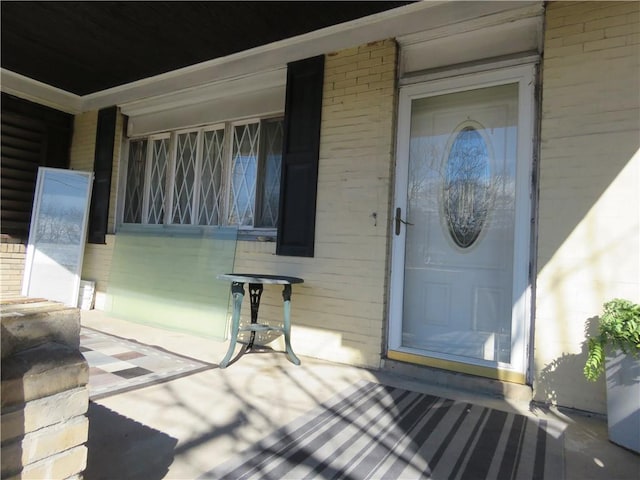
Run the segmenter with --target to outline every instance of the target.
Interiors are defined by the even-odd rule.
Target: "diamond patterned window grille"
[[[160,224],[231,225],[244,227],[275,228],[278,219],[283,131],[282,119],[255,120],[249,122],[207,127],[190,131],[170,132],[130,141],[128,166],[126,175],[125,202],[123,219],[125,223]]]
[[[198,224],[203,225],[219,225],[221,218],[222,185],[223,173],[223,158],[225,134],[224,128],[204,132],[203,157],[200,172],[200,200]]]
[[[172,223],[183,224],[191,224],[193,212],[193,196],[196,167],[198,132],[189,132],[177,134],[177,148],[173,192],[173,200]]]
[[[140,223],[142,220],[142,211],[144,195],[144,186],[147,146],[147,139],[130,141],[128,165],[126,179],[125,200],[124,223]]]
[[[262,134],[265,138],[264,139],[263,165],[261,206],[261,210],[259,222],[256,226],[263,227],[275,227],[277,223],[279,203],[282,154],[283,130],[282,120],[278,120],[265,121],[262,125]]]
[[[254,216],[257,169],[257,162],[259,131],[259,122],[243,125],[234,126],[231,168],[231,178],[230,209],[228,217],[228,223],[244,226],[253,226]]]
[[[169,154],[169,138],[162,138],[152,140],[152,149],[151,169],[147,223],[152,224],[162,224],[164,220],[164,212],[166,184],[167,169]]]

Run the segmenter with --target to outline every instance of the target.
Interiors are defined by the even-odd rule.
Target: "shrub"
[[[595,381],[604,370],[606,349],[620,350],[624,353],[632,355],[637,358],[640,354],[640,305],[624,299],[614,299],[605,303],[603,313],[600,318],[598,335],[588,338],[588,357],[584,367],[584,376],[591,381]]]

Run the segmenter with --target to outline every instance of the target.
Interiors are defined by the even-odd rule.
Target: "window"
[[[282,118],[228,123],[224,125],[177,131],[130,140],[129,159],[126,176],[124,223],[192,225],[237,225],[244,228],[275,228],[277,224],[279,199],[283,133]]]

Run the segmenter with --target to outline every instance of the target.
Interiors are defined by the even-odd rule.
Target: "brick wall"
[[[595,327],[593,320],[601,311],[602,303],[614,297],[624,297],[640,301],[640,195],[640,136],[640,2],[550,2],[547,9],[543,71],[538,258],[535,330],[535,399],[602,413],[605,409],[604,379],[594,384],[585,381],[582,373],[585,357],[585,329]]]
[[[20,296],[25,263],[26,249],[25,244],[10,238],[4,237],[0,239],[0,298],[6,299]]]
[[[86,244],[85,249],[82,270],[82,279],[90,280],[95,282],[95,308],[99,310],[104,310],[108,309],[107,291],[112,262],[113,252],[115,247],[116,235],[106,235],[106,244],[102,245],[94,244]]]
[[[78,309],[66,307],[58,303],[45,301],[26,301],[20,299],[1,302],[0,307],[2,322],[2,352],[1,453],[1,477],[15,479],[45,478],[51,479],[79,478],[86,465],[87,454],[88,422],[87,414],[89,395],[88,389],[89,367],[79,350],[80,317]]]
[[[74,119],[74,131],[70,156],[70,168],[77,170],[93,171],[94,160],[95,156],[95,145],[98,114],[97,110],[76,115]],[[108,232],[113,233],[116,219],[117,203],[117,194],[119,175],[121,149],[123,138],[123,116],[118,113],[116,121],[116,132],[114,142],[114,157],[111,184],[111,192],[108,221]]]
[[[76,115],[74,119],[74,129],[70,154],[70,168],[77,170],[93,171],[93,166],[95,154],[95,143],[98,115],[98,111],[91,111]]]
[[[294,350],[299,353],[337,361],[372,366],[379,365],[386,305],[386,268],[389,227],[390,176],[394,146],[395,72],[397,49],[394,41],[385,40],[326,55],[321,134],[316,223],[315,258],[276,257],[274,243],[238,242],[235,265],[235,271],[257,271],[287,274],[305,278],[305,284],[293,286],[292,309],[292,341]],[[281,319],[282,302],[279,289],[265,288],[260,317]],[[243,314],[249,315],[247,307]]]
[[[110,234],[106,236],[106,245],[86,244],[82,272],[82,279],[96,281],[95,292],[95,307],[99,309],[105,309],[107,300],[106,294],[115,239],[115,235]],[[95,152],[95,144],[98,114],[97,110],[76,115],[74,122],[74,132],[70,158],[70,168],[77,170],[93,171]],[[113,233],[115,228],[118,194],[117,196],[119,175],[121,148],[123,137],[123,116],[118,114],[117,118],[114,153],[108,223],[108,232]]]

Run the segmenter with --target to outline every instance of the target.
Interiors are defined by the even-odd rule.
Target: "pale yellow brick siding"
[[[98,114],[96,110],[75,115],[74,120],[74,126],[70,156],[70,168],[76,170],[93,171],[93,167],[95,155],[95,145]]]
[[[114,248],[115,246],[116,236],[110,234],[106,236],[106,245],[90,244],[85,245],[85,249],[82,272],[82,279],[89,280],[96,282],[95,287],[95,308],[101,310],[107,309],[107,292]]]
[[[640,30],[640,2],[551,2],[547,9],[543,71],[538,248],[538,276],[536,297],[534,386],[536,399],[587,410],[605,412],[604,379],[595,384],[587,382],[581,373],[585,358],[585,328],[601,311],[602,303],[614,297],[626,297],[640,302],[640,154],[640,46],[637,41]]]
[[[26,253],[26,248],[24,244],[10,238],[2,238],[0,241],[0,298],[5,299],[20,296],[21,292]]]
[[[325,68],[316,222],[315,253],[314,258],[276,257],[274,243],[238,242],[234,270],[286,274],[303,277],[306,283],[293,287],[292,315],[293,321],[293,347],[296,352],[336,361],[371,366],[379,366],[383,336],[383,321],[386,317],[386,266],[388,250],[388,219],[394,134],[396,43],[388,40],[327,54]],[[260,315],[275,321],[282,317],[280,289],[266,287]]]
[[[74,119],[74,131],[70,156],[70,168],[76,170],[93,171],[95,155],[95,146],[98,115],[97,110],[76,115]],[[123,125],[123,116],[118,113],[116,124],[116,132],[114,140],[114,156],[111,183],[111,190],[108,221],[108,232],[113,234],[116,221],[118,183],[119,179],[120,156],[121,156],[124,132]]]
[[[114,156],[112,172],[110,200],[108,222],[108,233],[105,245],[91,244],[86,244],[82,271],[82,279],[95,281],[95,307],[104,310],[107,306],[107,290],[115,239],[114,235],[117,209],[119,173],[124,132],[123,123],[123,117],[120,113],[117,117],[116,132],[114,143]],[[70,168],[77,170],[93,171],[98,114],[97,110],[76,115],[74,122],[74,132],[71,151]]]

